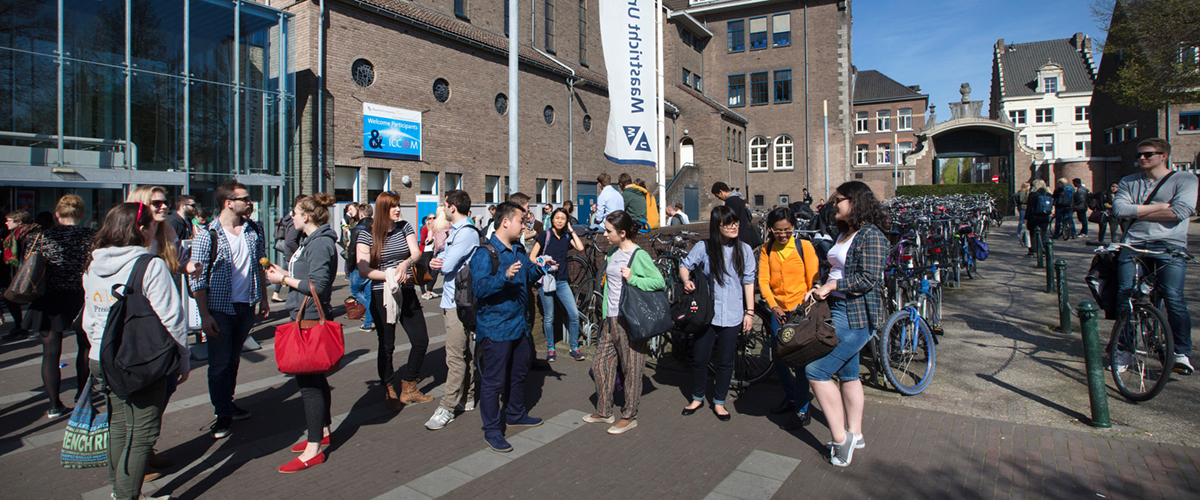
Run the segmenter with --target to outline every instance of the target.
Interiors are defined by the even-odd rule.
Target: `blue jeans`
[[[1147,266],[1147,272],[1152,272],[1157,269],[1157,284],[1159,295],[1163,299],[1169,324],[1173,332],[1175,353],[1190,356],[1192,344],[1191,339],[1191,324],[1190,317],[1183,294],[1186,275],[1186,261],[1182,258],[1165,255],[1143,255],[1142,260]],[[1136,268],[1134,264],[1134,252],[1123,248],[1118,255],[1118,281],[1117,304],[1122,312],[1130,310],[1129,300],[1132,290]],[[1184,250],[1178,247],[1159,242],[1137,246],[1148,250],[1161,251],[1168,249]]]
[[[1026,211],[1023,209],[1018,209],[1019,215],[1018,221],[1017,232],[1019,235],[1024,226]]]
[[[775,372],[784,390],[786,399],[794,403],[798,414],[807,412],[811,396],[808,381],[804,370],[794,370],[780,360],[776,359],[774,365]],[[771,348],[774,353],[778,339],[776,334],[781,325],[778,322],[778,318],[771,312],[769,328],[772,342]]]
[[[693,401],[704,401],[708,377],[708,365],[713,353],[714,343],[716,348],[716,375],[713,404],[718,405],[725,405],[734,367],[737,338],[742,327],[740,324],[728,327],[711,326],[703,333],[695,337],[693,345],[693,356],[691,362]]]
[[[839,342],[831,353],[820,359],[809,364],[805,371],[807,378],[811,381],[830,381],[835,373],[840,381],[851,381],[859,379],[859,353],[871,337],[871,328],[849,329],[846,301],[835,301],[830,304],[832,319]]]
[[[232,315],[210,310],[218,333],[207,337],[208,351],[208,383],[211,401],[217,417],[231,417],[233,413],[233,397],[243,345],[255,321],[253,306],[243,303],[233,304],[236,314]]]
[[[505,341],[495,341],[485,338],[479,342],[481,375],[481,391],[479,407],[485,436],[497,436],[502,434],[501,425],[501,397],[507,390],[507,398],[504,403],[504,408],[508,421],[517,421],[528,415],[524,402],[525,394],[525,382],[530,364],[531,340],[530,336],[524,334],[520,339]]]
[[[371,295],[370,291],[371,281],[360,276],[359,271],[356,269],[350,272],[347,276],[350,282],[350,293],[353,298],[366,308],[366,312],[363,321],[363,328],[369,329],[373,327],[373,322],[370,305],[371,301]]]
[[[552,351],[554,350],[556,332],[554,328],[555,310],[554,299],[556,295],[561,302],[568,315],[568,325],[571,351],[578,349],[579,326],[579,317],[577,307],[573,293],[568,282],[560,279],[556,284],[556,289],[554,293],[547,293],[543,290],[539,292],[543,308],[543,323],[548,349]]]
[[[1063,236],[1076,237],[1076,229],[1072,211],[1070,208],[1056,207],[1054,216],[1055,218],[1055,224],[1054,233],[1055,237]]]

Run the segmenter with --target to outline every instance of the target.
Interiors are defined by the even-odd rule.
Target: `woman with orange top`
[[[763,245],[759,258],[758,275],[760,292],[772,312],[769,327],[773,343],[777,342],[776,332],[786,322],[788,314],[803,302],[804,295],[814,286],[820,264],[810,241],[793,238],[796,222],[795,217],[786,206],[772,210],[767,216],[766,224],[774,237]],[[809,412],[810,393],[808,381],[803,370],[795,370],[778,360],[774,364],[776,373],[784,390],[785,399],[770,411],[776,414],[795,412],[797,418],[787,424],[787,428],[804,427],[812,421]]]

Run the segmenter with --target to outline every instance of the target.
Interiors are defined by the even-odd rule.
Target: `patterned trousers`
[[[617,375],[618,361],[623,374],[625,403],[622,409],[622,419],[632,419],[636,417],[643,386],[643,375],[647,352],[647,341],[631,342],[627,333],[620,325],[616,317],[605,319],[593,361],[593,371],[596,384],[597,402],[597,414],[604,418],[612,415],[613,397]]]

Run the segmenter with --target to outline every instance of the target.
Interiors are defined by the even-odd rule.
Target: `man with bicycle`
[[[1142,172],[1125,177],[1121,180],[1113,202],[1113,216],[1120,218],[1129,218],[1131,222],[1126,232],[1126,243],[1136,248],[1161,252],[1169,250],[1186,251],[1190,216],[1195,212],[1197,196],[1197,176],[1190,174],[1172,172],[1169,168],[1170,145],[1162,138],[1150,138],[1139,143],[1137,149],[1137,161]],[[1180,256],[1165,253],[1144,255],[1142,260],[1157,270],[1157,284],[1164,302],[1169,324],[1173,332],[1175,347],[1174,371],[1188,376],[1194,371],[1189,359],[1191,352],[1191,322],[1183,294],[1186,275],[1186,261]],[[1123,310],[1127,310],[1135,277],[1134,251],[1123,248],[1118,257],[1118,285],[1117,302]],[[1127,366],[1130,353],[1117,351],[1117,367]]]

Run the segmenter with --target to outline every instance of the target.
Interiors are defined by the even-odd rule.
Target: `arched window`
[[[780,135],[774,140],[773,162],[774,170],[779,171],[789,171],[794,169],[794,147],[792,137],[785,135]]]
[[[749,171],[753,172],[758,171],[768,171],[767,160],[767,150],[768,142],[766,138],[762,136],[756,136],[751,139],[749,146]]]

